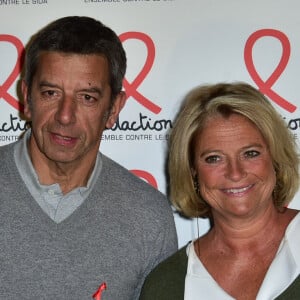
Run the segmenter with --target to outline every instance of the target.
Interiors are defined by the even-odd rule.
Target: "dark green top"
[[[180,300],[184,299],[184,293],[185,279],[188,259],[185,246],[179,250],[173,255],[157,266],[148,276],[145,282],[141,293],[140,300]]]
[[[186,247],[184,247],[179,250],[176,253],[160,264],[149,274],[145,282],[141,293],[140,300],[183,300],[184,298],[185,275],[186,276],[188,258],[186,252]],[[300,274],[294,281],[280,296],[279,296],[274,300],[300,300]]]

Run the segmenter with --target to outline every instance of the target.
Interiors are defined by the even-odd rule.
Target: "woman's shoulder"
[[[298,276],[290,286],[280,295],[275,299],[277,300],[287,300],[300,299],[300,275],[298,275]]]
[[[177,273],[178,274],[182,272],[186,275],[187,263],[188,259],[186,250],[187,246],[184,246],[184,247],[175,252],[175,253],[155,267],[153,270],[148,276],[149,279],[153,279],[157,278],[159,279],[169,277],[177,277]]]
[[[176,252],[153,269],[147,277],[144,284],[141,295],[140,300],[152,300],[183,299],[184,291],[184,286],[188,260],[186,246]]]
[[[290,215],[287,226],[286,231],[287,232],[291,231],[292,229],[297,228],[297,230],[300,226],[300,211],[296,209],[287,209],[289,215]]]

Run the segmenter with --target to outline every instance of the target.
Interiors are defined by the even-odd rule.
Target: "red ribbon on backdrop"
[[[17,53],[17,57],[15,65],[13,69],[7,78],[5,82],[1,85],[0,86],[0,99],[2,98],[13,107],[19,111],[23,111],[23,106],[18,100],[8,93],[9,89],[18,77],[21,72],[22,64],[22,56],[24,49],[24,47],[21,41],[16,37],[12,35],[0,34],[0,42],[7,42],[11,44],[16,47]]]
[[[134,169],[135,170],[131,170],[131,172],[142,179],[143,179],[155,188],[156,188],[157,190],[158,186],[157,182],[154,176],[148,172],[142,170],[138,170]]]
[[[120,40],[123,42],[129,39],[136,39],[140,40],[146,44],[147,50],[147,56],[146,61],[142,69],[132,83],[130,83],[124,78],[123,84],[126,91],[127,99],[131,96],[135,98],[138,102],[151,111],[157,115],[161,110],[159,106],[155,104],[137,91],[137,89],[146,77],[151,69],[154,61],[155,53],[155,47],[153,42],[151,38],[147,35],[143,33],[139,32],[127,32],[120,35]],[[13,107],[21,111],[23,110],[23,106],[18,100],[8,93],[8,90],[14,82],[18,77],[21,71],[22,65],[21,59],[24,49],[22,42],[16,37],[12,35],[0,34],[0,41],[11,43],[17,50],[17,59],[14,67],[7,79],[0,88],[0,98],[2,98]]]
[[[288,101],[272,90],[272,87],[277,80],[283,72],[287,65],[290,55],[290,45],[288,37],[280,31],[273,29],[261,29],[251,34],[246,42],[244,50],[244,58],[247,69],[249,73],[261,92],[269,97],[273,101],[283,108],[289,112],[294,112],[297,107]],[[265,81],[263,81],[257,72],[254,65],[253,58],[253,48],[255,43],[261,38],[270,36],[277,39],[281,42],[282,48],[282,55],[280,60],[277,66],[274,71],[269,78]]]
[[[125,87],[127,94],[127,98],[131,95],[135,97],[142,104],[150,110],[157,113],[162,109],[157,106],[146,98],[136,91],[136,89],[141,83],[144,79],[150,70],[154,60],[154,55],[155,51],[153,42],[149,37],[144,34],[131,32],[132,33],[126,33],[122,35],[123,41],[129,38],[137,38],[143,40],[147,44],[148,52],[148,57],[145,65],[142,70],[138,75],[134,82],[130,84],[124,79]],[[9,89],[21,73],[22,63],[22,55],[24,52],[24,47],[21,41],[16,37],[12,35],[0,34],[0,42],[7,42],[12,44],[16,48],[17,52],[17,58],[13,69],[5,81],[0,87],[0,99],[2,98],[13,107],[18,110],[22,112],[24,107],[18,100],[8,93]],[[158,186],[156,181],[154,177],[149,173],[145,171],[141,170],[131,170],[135,175],[145,180],[154,187],[157,188]],[[98,297],[98,294],[95,294],[95,297]]]
[[[122,43],[129,39],[136,39],[142,41],[146,45],[147,49],[147,55],[145,63],[142,69],[133,81],[130,84],[126,78],[124,78],[123,83],[124,88],[126,92],[126,100],[131,96],[141,104],[149,110],[156,114],[157,114],[161,111],[161,107],[160,107],[148,99],[139,92],[138,93],[137,89],[146,77],[150,71],[154,62],[155,54],[155,46],[152,40],[149,36],[144,33],[140,32],[125,32],[119,36]]]
[[[131,83],[124,77],[123,84],[126,94],[126,99],[132,97],[142,105],[153,113],[157,114],[161,111],[161,107],[157,105],[137,91],[137,89],[141,84],[144,80],[150,71],[153,65],[155,56],[155,46],[151,38],[147,34],[140,32],[125,32],[118,36],[123,44],[126,40],[133,39],[140,40],[146,45],[147,51],[147,55],[146,60],[142,69]],[[135,170],[131,170],[132,173],[144,180],[155,188],[157,189],[158,185],[156,180],[154,176],[147,171],[134,169]]]

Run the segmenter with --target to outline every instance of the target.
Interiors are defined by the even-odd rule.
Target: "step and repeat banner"
[[[234,0],[41,0],[0,0],[0,145],[15,142],[26,128],[26,124],[22,119],[22,105],[19,101],[18,94],[20,75],[22,64],[21,54],[31,35],[54,19],[69,15],[86,15],[98,19],[110,27],[119,35],[127,53],[128,67],[124,84],[127,95],[127,103],[113,129],[105,131],[100,146],[103,152],[164,193],[166,193],[165,166],[168,136],[173,121],[182,99],[189,90],[200,84],[224,81],[245,81],[259,88],[272,102],[275,108],[280,112],[299,143],[300,134],[300,20],[299,16],[300,4],[297,0],[282,1],[264,0],[240,1]],[[186,220],[174,214],[180,246],[208,229],[207,220]],[[297,194],[290,206],[300,209],[300,194]]]

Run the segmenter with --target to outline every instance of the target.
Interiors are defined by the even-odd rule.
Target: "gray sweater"
[[[146,275],[161,261],[177,249],[177,239],[172,212],[168,202],[164,196],[145,182],[137,178],[124,168],[103,155],[103,167],[97,183],[83,204],[70,216],[59,224],[53,222],[32,197],[20,176],[13,157],[14,143],[0,148],[0,267],[0,299],[54,299],[91,300],[94,293],[104,281],[108,288],[103,292],[101,300],[131,300],[138,299],[140,289]]]

